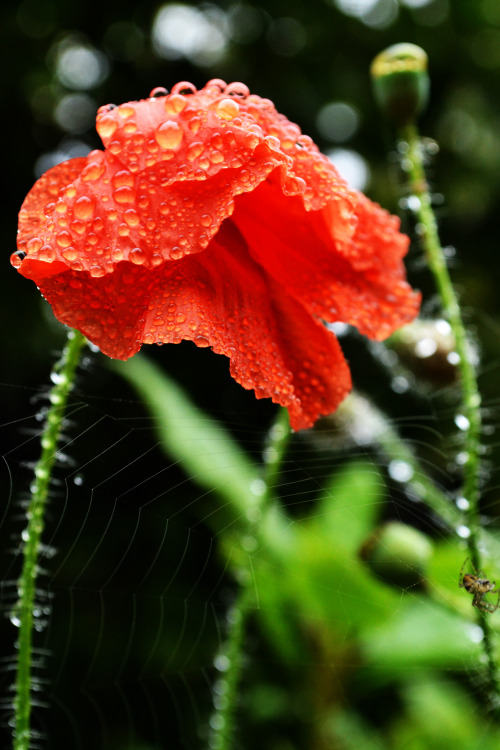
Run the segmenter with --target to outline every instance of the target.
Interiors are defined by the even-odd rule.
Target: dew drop
[[[124,212],[123,217],[124,220],[129,227],[135,227],[140,223],[140,218],[137,212],[133,209],[129,209]]]
[[[124,186],[118,188],[113,191],[113,197],[115,201],[120,204],[134,203],[136,196],[135,192],[130,186]]]
[[[95,265],[90,267],[89,272],[92,277],[95,278],[103,277],[106,273],[103,267]]]
[[[455,424],[458,428],[459,429],[465,431],[470,427],[470,423],[468,418],[465,415],[461,414],[457,414],[454,419]]]
[[[10,257],[10,261],[11,265],[15,268],[20,268],[22,261],[26,256],[26,253],[22,251],[17,251],[13,253],[12,253]]]
[[[102,116],[98,117],[96,124],[96,128],[99,135],[103,140],[111,137],[114,133],[117,127],[117,123],[115,119],[107,114]]]
[[[250,94],[248,87],[244,84],[240,82],[233,82],[228,84],[224,93],[229,96],[238,96],[242,98],[246,97]]]
[[[73,210],[74,216],[79,219],[88,219],[92,217],[94,209],[94,204],[91,198],[83,196],[75,202]]]
[[[394,460],[389,463],[388,468],[388,472],[392,479],[399,482],[404,483],[409,481],[413,477],[414,471],[411,465],[404,461],[398,460]]]
[[[105,170],[104,165],[99,163],[93,162],[87,165],[82,171],[81,175],[81,179],[85,182],[92,181],[98,181],[103,174]]]
[[[136,265],[143,265],[146,260],[146,255],[142,249],[137,247],[130,251],[129,256],[129,260]]]
[[[56,238],[56,242],[58,246],[62,248],[66,248],[70,246],[72,242],[71,235],[66,231],[62,231],[57,234]]]
[[[172,95],[192,95],[197,93],[196,87],[190,82],[185,81],[181,81],[174,85],[172,89]]]
[[[468,527],[464,525],[459,525],[456,530],[459,537],[466,539],[469,537],[471,532],[469,527]]]
[[[64,258],[70,262],[75,261],[78,257],[78,253],[75,248],[74,248],[70,246],[61,253]]]
[[[172,115],[179,114],[185,109],[187,105],[187,101],[185,97],[179,94],[171,94],[165,101],[165,109],[168,115]]]
[[[134,178],[132,174],[127,170],[120,170],[114,175],[112,179],[112,183],[115,188],[126,187],[134,187]]]
[[[197,346],[201,348],[205,348],[210,346],[210,343],[206,337],[200,335],[195,337],[194,342]]]
[[[134,112],[134,111],[133,107],[127,104],[123,104],[118,107],[118,113],[123,119],[127,119],[133,116]]]
[[[421,359],[427,358],[433,355],[437,351],[438,345],[435,339],[430,337],[426,337],[421,339],[415,344],[414,349],[415,356]]]
[[[195,160],[199,156],[200,156],[203,151],[205,147],[203,143],[195,141],[195,142],[191,143],[186,150],[186,159],[191,162]]]
[[[208,227],[212,225],[213,221],[213,217],[209,214],[203,214],[200,218],[200,222],[204,227]]]
[[[166,88],[162,87],[156,87],[151,90],[150,94],[150,98],[159,98],[168,95],[168,91]]]
[[[226,98],[219,101],[215,109],[216,112],[219,117],[225,120],[231,120],[239,114],[240,108],[238,102],[233,99]]]
[[[35,237],[31,239],[27,242],[26,248],[28,253],[32,253],[36,252],[41,249],[43,245],[43,241],[39,238]]]
[[[55,252],[51,245],[43,245],[39,252],[38,256],[40,260],[47,262],[51,262],[55,260],[56,256]]]
[[[177,122],[169,120],[160,125],[155,132],[155,140],[161,148],[168,149],[176,149],[180,144],[183,137],[183,131]]]

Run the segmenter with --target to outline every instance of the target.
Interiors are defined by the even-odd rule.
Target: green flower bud
[[[399,127],[413,123],[418,115],[427,104],[429,92],[429,79],[427,71],[427,56],[424,50],[414,44],[402,43],[390,47],[379,54],[374,60],[371,67],[371,74],[373,81],[375,97],[379,105],[389,120]]]
[[[363,545],[360,553],[361,557],[368,565],[372,572],[389,584],[404,588],[422,585],[426,576],[428,564],[432,554],[432,546],[430,540],[420,531],[412,527],[399,522],[389,522],[378,528]]]

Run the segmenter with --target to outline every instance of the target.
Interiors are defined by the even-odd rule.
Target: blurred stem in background
[[[33,700],[32,692],[34,687],[33,668],[33,632],[43,625],[44,608],[37,605],[37,581],[46,507],[50,489],[53,469],[55,464],[68,398],[74,383],[75,373],[86,338],[77,331],[70,330],[62,355],[51,373],[51,380],[54,384],[49,394],[50,403],[41,437],[42,452],[34,470],[35,477],[31,489],[31,498],[26,511],[28,523],[22,535],[23,549],[23,563],[21,576],[18,583],[18,601],[10,619],[19,629],[16,658],[17,662],[14,703],[14,750],[28,750],[32,745],[32,734],[30,719]]]
[[[427,103],[429,88],[426,52],[412,44],[397,44],[380,53],[373,62],[371,70],[376,98],[386,116],[396,127],[401,140],[402,166],[408,176],[410,201],[409,205],[418,223],[423,250],[440,296],[442,307],[453,333],[457,358],[457,366],[461,380],[461,422],[465,438],[463,472],[462,506],[464,510],[469,558],[476,573],[481,570],[479,543],[480,524],[479,515],[480,485],[480,467],[481,401],[474,364],[458,300],[447,268],[446,259],[440,240],[429,188],[426,177],[422,143],[415,120]],[[500,688],[489,623],[486,615],[477,610],[479,624],[483,632],[483,648],[486,656],[491,706],[497,712],[500,708]]]
[[[217,683],[214,700],[216,710],[211,720],[211,726],[213,733],[210,746],[214,750],[229,750],[233,745],[236,706],[238,701],[239,685],[244,656],[244,646],[245,626],[249,615],[258,605],[251,558],[248,554],[248,564],[240,567],[238,578],[240,589],[235,602],[227,618],[228,630],[227,640],[219,657],[216,661],[224,675]],[[253,519],[248,519],[254,524],[253,533],[257,549],[265,543],[259,532],[262,522],[262,516],[270,510],[276,501],[275,490],[279,482],[279,476],[289,440],[290,430],[288,413],[285,408],[280,408],[276,421],[269,431],[267,443],[264,450],[264,473],[260,507]]]

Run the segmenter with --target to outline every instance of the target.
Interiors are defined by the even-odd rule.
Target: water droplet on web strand
[[[457,535],[461,538],[466,539],[470,537],[471,532],[469,528],[470,527],[468,527],[464,525],[459,525],[456,529]]]
[[[457,414],[454,419],[455,424],[460,430],[465,431],[470,427],[470,423],[468,418],[461,414]]]
[[[408,463],[404,461],[400,460],[394,460],[389,463],[388,468],[388,472],[391,478],[398,482],[403,483],[410,481],[414,475],[414,471],[412,466]]]
[[[227,655],[224,654],[220,654],[215,657],[214,662],[214,666],[219,672],[223,672],[227,671],[230,665],[230,661]]]
[[[456,500],[456,504],[459,509],[463,511],[467,511],[469,509],[470,505],[469,501],[464,497],[458,497]]]

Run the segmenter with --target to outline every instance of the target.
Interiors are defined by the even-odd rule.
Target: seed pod
[[[424,50],[413,44],[403,43],[389,47],[378,55],[372,63],[371,70],[375,97],[381,109],[390,121],[398,128],[414,122],[427,103],[429,92],[429,79],[427,71],[427,55]]]

